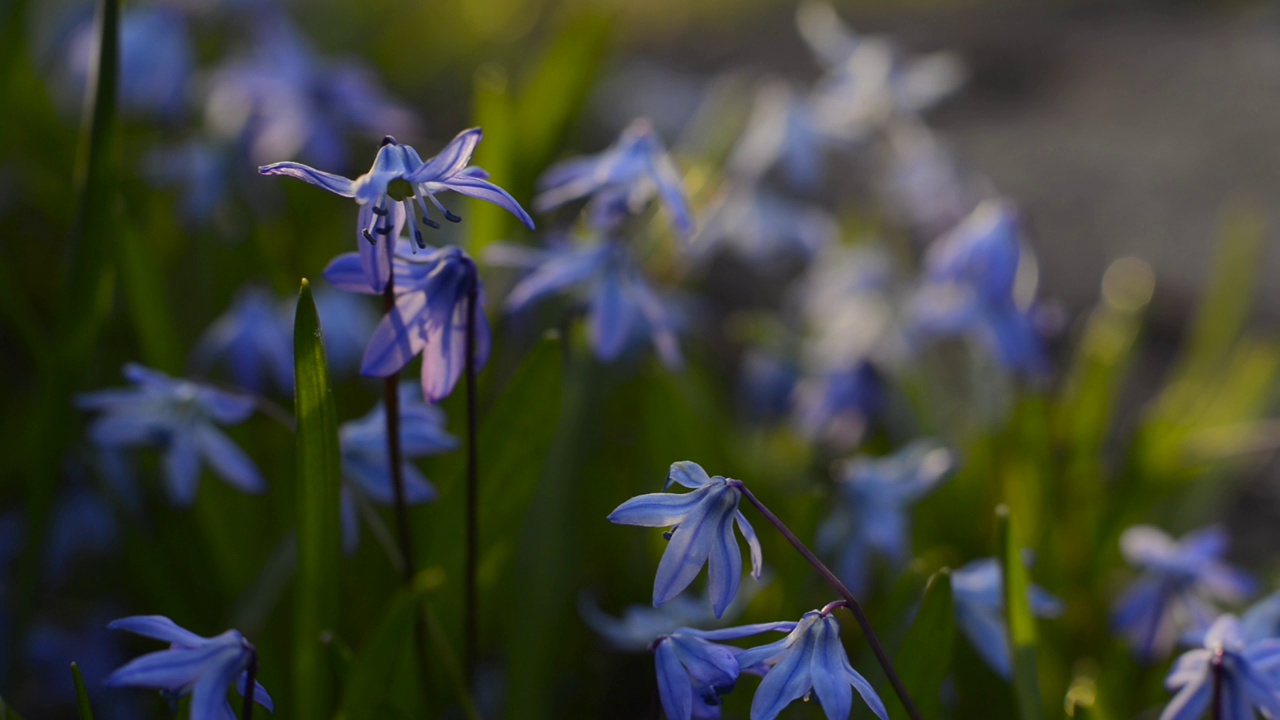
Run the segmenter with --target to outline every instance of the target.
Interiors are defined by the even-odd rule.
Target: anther
[[[364,229],[361,231],[363,236],[370,244],[375,245],[377,244],[377,240],[373,237],[368,229]]]
[[[397,143],[396,139],[390,135],[385,135],[381,142],[379,147],[384,146],[389,144],[396,145]]]
[[[440,229],[441,225],[424,214],[421,218],[423,224],[433,229]]]
[[[425,240],[420,230],[416,227],[414,227],[414,236],[417,246],[421,249],[425,249],[426,245]]]
[[[462,218],[454,214],[447,209],[443,210],[446,220],[455,223],[461,222]]]
[[[381,217],[385,217],[389,214],[388,210],[379,206],[375,206],[371,209],[373,213]]]
[[[663,531],[662,535],[664,539],[670,541],[673,535],[671,531]]]
[[[385,236],[390,234],[391,230],[389,226],[384,225],[380,225],[375,228],[375,233]]]

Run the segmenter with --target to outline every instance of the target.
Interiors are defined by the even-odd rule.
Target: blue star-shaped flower
[[[792,622],[774,622],[707,631],[688,628],[681,628],[658,637],[650,646],[654,654],[660,702],[669,720],[715,720],[721,717],[720,698],[733,689],[741,671],[746,670],[738,663],[738,656],[748,651],[717,643],[721,641],[745,638],[767,632],[792,632],[797,624]]]
[[[737,653],[736,660],[743,671],[761,667],[767,668],[751,705],[751,720],[774,720],[791,702],[814,693],[829,720],[846,720],[852,711],[854,689],[880,720],[888,720],[887,710],[871,684],[851,666],[840,638],[840,623],[828,612],[815,610],[806,613],[784,639]]]
[[[462,219],[446,209],[435,196],[440,193],[450,191],[492,203],[512,213],[532,230],[533,222],[526,212],[506,191],[487,180],[488,175],[481,168],[468,167],[472,154],[483,136],[479,127],[461,132],[436,156],[425,162],[411,146],[398,144],[391,136],[385,138],[369,171],[354,180],[318,170],[296,162],[279,162],[259,167],[260,174],[294,177],[344,197],[354,198],[360,206],[357,228],[357,241],[367,286],[375,293],[381,293],[391,275],[395,246],[407,219],[414,217],[416,204],[423,226],[439,228],[428,208],[428,201],[449,221],[458,222]],[[419,248],[427,247],[417,223],[409,222]]]
[[[1203,633],[1216,616],[1215,600],[1230,603],[1240,602],[1253,592],[1255,583],[1248,575],[1222,561],[1229,541],[1225,530],[1215,526],[1193,532],[1176,541],[1158,528],[1143,525],[1129,528],[1121,537],[1121,550],[1128,562],[1142,571],[1143,575],[1130,586],[1118,600],[1112,616],[1113,627],[1127,638],[1135,652],[1141,659],[1154,659],[1167,655],[1184,632]]]
[[[591,197],[590,216],[599,230],[614,230],[626,218],[639,212],[656,196],[667,209],[677,235],[686,241],[692,234],[694,227],[692,214],[682,188],[678,172],[649,121],[642,118],[634,121],[625,129],[612,147],[596,155],[569,160],[551,167],[538,180],[539,194],[534,201],[534,210],[544,212],[580,199]]]
[[[1167,689],[1177,694],[1160,715],[1160,720],[1198,720],[1216,702],[1212,717],[1227,720],[1253,720],[1255,707],[1268,719],[1280,718],[1280,646],[1280,640],[1270,639],[1250,641],[1242,631],[1239,621],[1233,615],[1224,615],[1215,620],[1205,636],[1203,648],[1188,651],[1178,659],[1165,681]]]
[[[949,451],[930,440],[920,440],[907,445],[892,455],[880,458],[861,456],[838,464],[836,471],[836,505],[832,514],[819,526],[817,544],[821,551],[837,556],[836,573],[856,594],[866,587],[870,556],[874,553],[880,554],[896,566],[901,566],[909,556],[909,528],[908,507],[938,485],[954,468],[954,457]]]
[[[266,485],[255,465],[216,425],[238,425],[254,412],[256,401],[251,397],[235,394],[186,380],[173,378],[163,373],[130,362],[124,369],[124,377],[136,386],[126,389],[111,389],[80,395],[75,402],[79,408],[100,413],[88,429],[90,440],[97,446],[106,448],[157,447],[162,449],[164,475],[169,496],[177,505],[189,505],[195,500],[202,462],[206,462],[223,480],[244,492],[255,494],[265,491]]]
[[[957,624],[979,655],[997,674],[1006,679],[1011,676],[1011,662],[1004,606],[1003,571],[995,557],[973,561],[952,573],[952,588]],[[1038,617],[1055,617],[1063,611],[1059,600],[1037,586],[1032,585],[1028,589],[1031,612]]]
[[[182,628],[166,616],[131,616],[111,622],[108,627],[170,643],[169,649],[144,655],[117,669],[105,682],[109,687],[137,687],[158,689],[177,697],[191,694],[190,720],[234,720],[236,716],[227,697],[227,690],[234,683],[238,692],[243,696],[246,688],[248,667],[256,650],[237,630],[230,630],[211,638],[202,637]],[[255,681],[254,700],[269,711],[273,711],[273,703],[265,688]]]
[[[237,385],[258,393],[265,393],[272,386],[287,393],[293,389],[293,351],[291,338],[282,325],[277,298],[264,288],[250,286],[238,292],[229,308],[205,331],[193,352],[193,362],[202,369],[224,362]]]
[[[711,477],[696,463],[683,461],[672,464],[665,487],[675,482],[694,491],[689,493],[654,493],[638,496],[623,503],[607,517],[612,523],[648,527],[671,527],[668,537],[670,542],[660,562],[655,578],[653,605],[659,606],[676,596],[691,584],[704,565],[708,566],[709,594],[716,617],[722,617],[738,590],[742,572],[742,559],[733,528],[735,524],[750,548],[753,577],[759,580],[762,564],[761,547],[752,527],[739,509],[741,491],[722,476]]]

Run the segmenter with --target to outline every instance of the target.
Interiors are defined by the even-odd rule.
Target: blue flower
[[[330,371],[334,376],[358,371],[363,351],[379,318],[367,299],[355,297],[347,293],[319,287],[313,295],[324,336]],[[288,337],[292,338],[296,298],[290,297],[281,302],[281,323]]]
[[[82,613],[70,624],[55,623],[45,619],[33,621],[26,636],[24,672],[33,684],[45,690],[33,696],[31,705],[23,705],[29,716],[52,717],[76,717],[76,691],[68,676],[70,662],[75,662],[81,671],[96,718],[107,720],[135,720],[148,715],[141,698],[122,698],[119,693],[104,689],[103,682],[112,670],[127,660],[119,636],[107,629],[103,610],[94,608]]]
[[[216,425],[235,425],[247,419],[255,409],[256,401],[252,398],[169,376],[130,362],[124,369],[124,376],[136,387],[97,391],[79,396],[75,402],[79,408],[100,413],[88,429],[91,442],[102,448],[155,447],[162,449],[164,474],[170,499],[181,506],[189,505],[195,500],[202,462],[207,462],[222,479],[244,492],[255,494],[265,492],[265,484],[254,463]]]
[[[1218,614],[1213,602],[1238,603],[1254,592],[1255,583],[1248,575],[1222,561],[1228,545],[1227,533],[1220,527],[1210,527],[1191,533],[1176,541],[1158,528],[1142,525],[1128,528],[1121,537],[1121,550],[1127,561],[1143,573],[1117,601],[1112,618],[1113,626],[1126,637],[1137,655],[1144,659],[1155,659],[1167,655],[1184,632],[1203,633]]]
[[[1223,615],[1215,620],[1205,636],[1204,647],[1186,652],[1177,661],[1165,681],[1167,689],[1177,694],[1160,715],[1160,720],[1199,720],[1209,709],[1212,702],[1216,704],[1211,716],[1225,720],[1252,720],[1255,708],[1267,718],[1280,719],[1280,640],[1272,639],[1250,641],[1242,632],[1239,621],[1232,615]]]
[[[823,210],[793,202],[776,193],[763,189],[756,182],[744,182],[732,186],[709,213],[709,218],[695,240],[694,247],[700,258],[710,257],[717,248],[728,249],[754,265],[763,268],[790,259],[811,260],[824,248],[832,244],[838,235],[838,227],[834,219]]]
[[[84,487],[73,487],[59,501],[52,515],[46,552],[47,562],[45,568],[52,582],[60,583],[70,578],[74,561],[83,555],[98,556],[108,555],[116,548],[118,537],[117,521],[110,508],[96,492]]]
[[[238,692],[243,696],[246,688],[248,667],[257,650],[236,630],[230,630],[211,638],[199,636],[178,626],[169,617],[157,616],[133,616],[113,621],[107,627],[170,643],[169,649],[144,655],[117,669],[104,683],[110,687],[131,687],[154,688],[178,697],[191,694],[190,720],[234,720],[236,716],[227,697],[227,688],[234,683]],[[273,712],[273,702],[264,687],[255,681],[254,698],[256,703]]]
[[[770,80],[762,83],[758,89],[749,120],[728,161],[734,174],[753,180],[761,178],[776,165],[787,183],[803,191],[816,191],[821,181],[828,151],[851,148],[853,138],[847,136],[842,128],[836,126],[813,102],[782,81]]]
[[[852,368],[832,370],[817,377],[804,378],[795,389],[795,408],[796,422],[803,434],[809,437],[821,438],[834,446],[846,448],[856,446],[865,433],[870,420],[883,409],[885,390],[882,376],[872,363],[864,361],[855,364]]]
[[[1007,680],[1011,675],[1011,663],[1004,605],[1003,572],[998,561],[992,557],[974,561],[953,572],[952,577],[953,595],[957,624],[979,655],[998,674]],[[1037,586],[1031,585],[1028,590],[1031,613],[1038,617],[1055,617],[1062,612],[1061,602]]]
[[[743,408],[753,421],[764,423],[786,416],[791,407],[791,398],[797,382],[798,370],[795,362],[777,350],[764,346],[754,346],[746,349],[741,360],[739,382],[739,394]]]
[[[476,297],[475,320],[475,360],[477,369],[485,364],[491,346],[488,322],[480,302],[482,295],[475,262],[458,248],[451,246],[432,251],[416,261],[411,269],[415,274],[414,283],[398,295],[394,308],[376,327],[366,349],[361,371],[366,376],[384,377],[396,374],[420,352],[423,356],[421,379],[424,394],[429,402],[437,403],[451,392],[463,372],[466,358],[465,336],[470,296]]]
[[[370,413],[359,419],[345,423],[338,429],[344,483],[341,507],[344,551],[349,555],[355,551],[359,542],[359,526],[355,492],[380,504],[389,505],[395,501],[395,491],[387,457],[386,408],[380,403]],[[458,441],[444,430],[445,418],[443,410],[423,403],[421,393],[410,384],[400,386],[399,403],[402,467],[406,503],[412,505],[433,501],[436,496],[436,489],[409,459],[448,452],[457,447]]]
[[[908,507],[938,485],[954,469],[954,457],[949,451],[930,440],[920,440],[906,446],[893,455],[881,458],[861,456],[836,465],[836,505],[832,514],[819,526],[817,544],[821,551],[834,554],[838,559],[835,570],[855,594],[866,588],[870,556],[877,552],[898,568],[909,558],[909,528]]]
[[[291,336],[283,325],[276,296],[263,288],[250,286],[239,291],[228,309],[202,335],[193,352],[193,364],[202,370],[221,363],[225,363],[235,384],[258,393],[266,393],[272,386],[285,393],[293,390],[293,352]]]
[[[739,648],[721,645],[715,641],[739,639],[767,632],[792,632],[797,623],[781,622],[759,624],[708,631],[682,628],[658,637],[651,646],[654,655],[660,701],[668,720],[714,720],[720,717],[720,697],[732,691],[742,669],[737,658],[746,651]]]
[[[737,592],[742,575],[742,559],[733,529],[735,523],[750,548],[753,577],[759,580],[762,562],[761,547],[752,527],[738,508],[741,498],[741,491],[722,476],[711,477],[696,463],[684,461],[672,464],[664,489],[674,482],[694,490],[689,493],[654,493],[638,496],[623,503],[607,517],[612,523],[650,527],[672,527],[667,536],[670,541],[656,573],[652,604],[659,606],[676,596],[690,585],[705,563],[708,567],[709,585],[708,594],[717,617],[722,617]]]
[[[814,693],[829,720],[847,720],[852,710],[854,688],[872,711],[882,720],[888,720],[887,709],[869,682],[851,666],[840,638],[840,623],[830,614],[815,610],[806,613],[785,638],[769,644],[739,652],[735,658],[743,671],[760,666],[768,668],[753,699],[750,720],[774,720],[791,702]]]
[[[260,174],[294,177],[344,197],[354,198],[360,206],[357,228],[357,242],[367,285],[374,293],[381,293],[391,275],[394,249],[407,218],[413,218],[415,201],[423,226],[439,228],[428,208],[428,201],[449,221],[458,222],[462,219],[446,209],[435,196],[440,193],[450,191],[492,203],[509,211],[532,230],[533,222],[519,204],[504,190],[487,180],[487,174],[479,168],[468,167],[472,154],[483,136],[479,127],[460,132],[438,155],[425,162],[411,146],[398,144],[391,136],[385,138],[369,171],[354,181],[295,162],[279,162],[259,167]],[[409,222],[419,249],[427,246],[417,223]]]
[[[573,290],[587,305],[592,344],[595,356],[604,361],[614,361],[639,338],[648,338],[653,344],[661,360],[669,368],[677,370],[683,363],[675,328],[675,320],[631,258],[623,243],[613,240],[605,240],[595,244],[579,246],[567,245],[542,252],[525,250],[516,261],[535,269],[515,285],[508,296],[506,306],[507,312],[516,312],[553,293]],[[508,246],[498,246],[489,257],[502,264],[510,254]]]
[[[999,363],[1011,371],[1036,375],[1044,370],[1047,360],[1031,315],[1016,296],[1015,287],[1021,256],[1020,228],[1013,207],[1000,201],[984,201],[959,225],[933,243],[925,258],[925,272],[913,306],[916,329],[928,336],[974,335],[980,339]]]
[[[656,196],[666,208],[677,235],[686,241],[692,234],[694,227],[692,214],[682,188],[678,172],[649,121],[642,118],[631,123],[610,148],[596,155],[565,161],[549,168],[538,180],[539,194],[534,201],[535,211],[546,212],[562,205],[588,197],[593,198],[589,212],[597,229],[608,231],[615,230],[626,217],[639,213]]]
[[[188,82],[195,65],[187,21],[183,13],[174,7],[153,5],[127,9],[121,16],[119,31],[119,101],[122,111],[133,116],[153,115],[173,119],[186,109]],[[87,84],[91,68],[96,67],[96,23],[86,22],[68,42],[68,60],[72,87],[83,88]]]

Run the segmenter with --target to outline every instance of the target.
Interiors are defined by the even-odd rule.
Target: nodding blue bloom
[[[153,688],[179,697],[191,694],[190,720],[234,720],[236,716],[227,697],[228,687],[234,684],[241,696],[245,694],[249,664],[256,650],[237,630],[230,630],[211,638],[202,637],[182,628],[166,616],[130,616],[111,622],[107,627],[170,643],[170,648],[139,657],[116,670],[104,683],[110,687],[130,687]],[[254,701],[273,713],[273,703],[265,688],[255,680]]]
[[[1205,715],[1212,703],[1218,703],[1211,716],[1228,720],[1253,720],[1255,707],[1264,717],[1275,720],[1280,714],[1280,639],[1251,640],[1243,633],[1239,622],[1233,615],[1223,615],[1215,620],[1205,636],[1203,648],[1191,650],[1179,657],[1165,681],[1166,688],[1176,694],[1160,715],[1160,720],[1197,720]]]
[[[852,368],[829,371],[819,376],[802,379],[796,387],[794,396],[796,423],[804,435],[821,439],[836,447],[847,448],[856,446],[861,440],[871,419],[880,413],[884,405],[885,392],[884,383],[880,373],[871,362],[863,361],[855,364]]]
[[[982,203],[959,225],[935,241],[926,254],[924,275],[913,306],[915,328],[926,336],[974,335],[982,341],[996,360],[1009,370],[1027,374],[1041,373],[1047,363],[1041,341],[1027,307],[1021,304],[1015,286],[1022,252],[1018,219],[1013,207],[1007,203],[989,200]]]
[[[1195,531],[1176,541],[1158,528],[1142,525],[1126,529],[1120,540],[1122,554],[1130,564],[1142,571],[1142,576],[1131,585],[1117,601],[1112,618],[1113,627],[1127,638],[1138,657],[1149,660],[1166,656],[1184,632],[1202,633],[1218,614],[1213,601],[1235,604],[1254,592],[1255,583],[1248,575],[1222,561],[1228,545],[1227,533],[1220,527],[1211,527]]]
[[[136,387],[97,391],[77,396],[76,405],[81,409],[100,413],[88,429],[90,440],[97,446],[106,448],[155,447],[162,449],[164,475],[170,500],[179,505],[188,506],[195,500],[202,462],[207,462],[215,473],[229,484],[246,493],[257,494],[265,491],[266,485],[255,465],[216,425],[235,425],[247,419],[257,406],[254,398],[224,391],[205,385],[173,377],[131,362],[124,367],[124,377]]]
[[[625,245],[619,241],[607,239],[590,245],[565,245],[545,251],[523,251],[518,261],[535,269],[513,287],[506,301],[506,311],[515,313],[553,293],[572,291],[587,305],[593,351],[599,360],[614,361],[639,339],[647,338],[652,342],[662,362],[670,369],[678,369],[683,363],[672,314],[633,261]],[[501,263],[511,254],[507,246],[499,246],[489,257]]]
[[[954,458],[951,452],[930,440],[919,440],[904,447],[892,455],[880,458],[864,456],[845,461],[836,466],[836,503],[833,513],[819,526],[817,542],[820,551],[832,554],[837,558],[836,571],[843,582],[857,594],[867,587],[870,559],[873,553],[883,556],[896,567],[905,563],[909,555],[909,528],[908,507],[937,486],[954,468]]]
[[[1008,681],[1012,672],[1004,606],[1003,571],[995,557],[973,561],[952,573],[953,595],[957,624],[981,658],[999,675]],[[1062,613],[1062,602],[1037,586],[1031,585],[1028,590],[1031,613],[1038,617],[1056,617]]]
[[[717,617],[722,617],[738,590],[742,572],[742,559],[733,528],[735,523],[750,548],[753,577],[759,581],[762,564],[761,547],[752,527],[739,509],[741,491],[722,476],[711,477],[696,463],[683,461],[672,464],[664,489],[675,482],[694,491],[689,493],[652,493],[635,497],[618,506],[608,517],[612,523],[648,527],[672,527],[667,536],[670,542],[660,562],[655,578],[653,605],[659,606],[673,598],[689,586],[705,564],[708,568],[708,594]]]
[[[414,217],[416,204],[421,224],[430,228],[439,228],[439,223],[432,219],[427,202],[435,206],[446,220],[459,223],[462,219],[444,207],[435,195],[450,191],[495,204],[513,214],[532,230],[533,222],[526,212],[506,191],[487,180],[487,172],[467,165],[483,134],[479,127],[460,132],[438,155],[425,162],[411,146],[398,144],[392,136],[385,137],[369,172],[354,180],[318,170],[296,162],[279,162],[259,167],[260,174],[294,177],[344,197],[354,198],[360,206],[357,228],[357,242],[367,285],[374,293],[382,293],[391,275],[394,250],[406,220]],[[418,248],[428,247],[417,223],[409,220]]]
[[[418,354],[423,354],[421,381],[424,395],[429,402],[437,403],[451,392],[463,372],[466,358],[466,331],[470,297],[475,296],[475,361],[477,369],[486,363],[490,347],[489,327],[482,305],[482,292],[475,262],[458,248],[450,246],[434,250],[412,264],[415,282],[396,299],[395,307],[376,327],[366,349],[361,371],[366,376],[386,377],[396,374]]]
[[[1275,592],[1257,601],[1246,610],[1240,617],[1241,630],[1246,640],[1251,641],[1280,637],[1280,592]]]
[[[283,392],[291,392],[293,388],[293,352],[291,335],[281,321],[280,306],[274,294],[263,288],[251,286],[238,291],[229,308],[203,334],[192,355],[194,365],[204,371],[216,364],[224,364],[237,385],[257,393],[265,393],[273,387]]]
[[[710,258],[716,249],[723,248],[762,268],[790,259],[811,260],[824,248],[832,244],[838,235],[838,227],[834,219],[823,210],[790,201],[781,195],[762,188],[755,182],[744,182],[732,186],[708,214],[709,218],[697,235],[693,247],[699,258]]]
[[[119,31],[119,82],[118,91],[120,107],[125,114],[136,116],[152,115],[171,119],[183,113],[187,102],[188,82],[195,66],[194,55],[186,17],[177,7],[162,5],[130,7],[121,15]],[[87,84],[91,68],[96,67],[97,41],[95,23],[87,22],[68,42],[68,66],[72,87],[83,88]]]
[[[387,460],[387,441],[385,407],[380,403],[364,417],[343,424],[338,430],[344,483],[341,494],[341,513],[344,551],[349,555],[357,549],[359,542],[359,524],[355,492],[384,505],[391,505],[396,498],[390,466]],[[433,501],[436,496],[436,489],[409,459],[448,452],[458,447],[458,440],[445,431],[445,416],[441,409],[423,403],[421,391],[411,384],[402,384],[399,390],[399,405],[402,465],[406,503],[410,505]]]
[[[638,213],[656,196],[666,208],[677,236],[688,241],[694,230],[693,217],[683,190],[679,173],[649,121],[643,117],[632,122],[610,148],[596,155],[569,160],[550,167],[538,180],[539,194],[533,202],[536,212],[546,212],[565,204],[588,197],[593,198],[589,213],[596,228],[605,231],[615,230],[627,217]]]
[[[720,698],[732,691],[742,670],[736,657],[748,651],[735,647],[719,645],[718,641],[746,638],[766,632],[792,632],[797,624],[792,622],[775,622],[706,631],[683,627],[657,638],[650,647],[655,657],[655,666],[660,700],[668,720],[715,720],[720,718]]]
[[[774,720],[791,702],[814,693],[829,720],[846,720],[851,713],[855,689],[872,712],[882,720],[888,720],[887,710],[871,684],[851,666],[840,638],[840,625],[834,616],[821,610],[806,612],[785,638],[769,644],[739,652],[736,659],[744,671],[762,666],[768,668],[753,698],[750,720]]]

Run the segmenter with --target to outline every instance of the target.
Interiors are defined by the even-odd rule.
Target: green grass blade
[[[22,720],[19,714],[15,711],[5,702],[3,698],[0,698],[0,720]]]
[[[1022,558],[1021,545],[1013,519],[1007,506],[997,507],[997,533],[1004,584],[1003,589],[1013,670],[1013,682],[1019,716],[1022,720],[1038,720],[1043,716],[1036,657],[1037,649],[1037,635],[1035,621],[1030,609],[1028,572]]]
[[[85,684],[80,670],[77,664],[73,662],[70,667],[76,691],[78,715],[80,720],[93,720],[93,715]]]
[[[340,463],[336,412],[320,324],[308,281],[302,280],[294,327],[296,440],[297,456],[296,520],[298,537],[298,567],[295,608],[294,666],[294,697],[298,717],[323,718],[332,713],[332,686],[320,634],[335,627],[338,616],[338,568],[340,559],[339,518]]]
[[[945,569],[935,574],[929,582],[919,609],[894,661],[898,672],[923,716],[927,718],[938,717],[941,705],[940,690],[952,664],[952,651],[956,630],[950,571]],[[904,708],[894,703],[890,708],[890,716],[895,720],[907,717]]]

